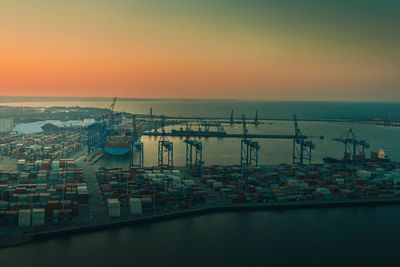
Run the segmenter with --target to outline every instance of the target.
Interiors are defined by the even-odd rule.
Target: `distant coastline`
[[[214,102],[212,101],[231,102],[254,102],[277,103],[291,103],[289,102],[298,103],[356,103],[379,103],[396,104],[400,104],[400,101],[357,101],[345,100],[339,101],[335,100],[331,101],[323,100],[295,100],[297,101],[289,100],[271,100],[249,99],[225,99],[192,98],[140,98],[118,97],[118,101],[136,101],[140,102],[151,101],[207,101]],[[0,105],[6,103],[29,102],[68,102],[70,101],[85,102],[112,101],[114,97],[83,97],[61,96],[0,96]]]
[[[3,103],[29,102],[49,102],[53,101],[58,102],[65,102],[72,101],[85,102],[83,101],[90,102],[107,101],[111,101],[114,99],[111,97],[67,97],[69,96],[63,97],[54,97],[48,96],[44,97],[28,96],[0,96],[0,104]],[[195,101],[240,101],[242,100],[230,99],[204,99],[198,98],[200,99],[194,98],[118,98],[118,101],[186,101],[190,100]],[[258,101],[256,100],[247,100],[250,101]]]

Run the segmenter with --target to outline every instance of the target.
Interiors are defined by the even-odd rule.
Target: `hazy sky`
[[[92,0],[1,0],[0,8],[0,95],[75,96],[94,96],[148,98],[219,98],[285,100],[359,100],[400,101],[400,0],[180,0]]]

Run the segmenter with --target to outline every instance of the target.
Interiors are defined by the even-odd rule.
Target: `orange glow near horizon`
[[[383,49],[366,46],[357,47],[349,43],[317,38],[307,39],[296,33],[288,34],[277,27],[265,30],[268,34],[264,33],[262,28],[258,30],[228,24],[213,28],[202,26],[188,16],[180,19],[152,14],[147,17],[139,12],[127,15],[123,10],[112,10],[108,16],[102,8],[90,13],[88,6],[70,6],[81,12],[77,21],[67,21],[65,14],[58,19],[54,14],[40,20],[41,10],[25,21],[21,21],[5,30],[0,37],[0,95],[19,96],[89,96],[148,98],[229,98],[274,100],[279,99],[300,99],[307,96],[311,100],[324,98],[337,94],[345,95],[349,90],[356,94],[360,92],[375,92],[385,86],[390,94],[399,84],[398,57]],[[53,12],[60,12],[66,7],[54,7]],[[18,19],[7,15],[5,20],[10,22]],[[212,20],[218,26],[219,21],[212,17],[203,17]],[[51,3],[42,0],[47,6],[51,9]],[[55,25],[48,24],[55,20]],[[12,3],[8,8],[13,9]]]

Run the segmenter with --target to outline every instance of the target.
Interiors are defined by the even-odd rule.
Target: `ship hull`
[[[344,163],[347,162],[343,159],[338,159],[330,157],[327,157],[323,158],[324,163]],[[378,162],[376,163],[383,162],[390,162],[390,159],[387,158],[383,159],[372,159],[368,158],[363,161],[367,162]],[[349,162],[351,162],[351,160],[346,161]]]
[[[107,136],[105,145],[104,150],[107,154],[118,156],[124,156],[131,152],[131,146],[132,138],[138,139],[139,141],[142,134],[145,123],[142,123],[142,124],[136,127],[136,132],[135,136],[132,136],[132,133],[126,133],[128,132],[122,133],[119,130],[116,132],[120,134],[111,135]]]
[[[129,148],[119,148],[111,147],[107,147],[103,150],[107,153],[111,155],[116,155],[121,156],[125,155],[131,151],[131,149]]]

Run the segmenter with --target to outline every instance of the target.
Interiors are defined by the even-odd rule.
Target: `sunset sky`
[[[218,98],[280,100],[357,100],[400,101],[400,0],[339,0],[333,1],[311,0],[110,0],[2,0],[0,6],[0,95],[19,96],[90,96],[148,98]]]

